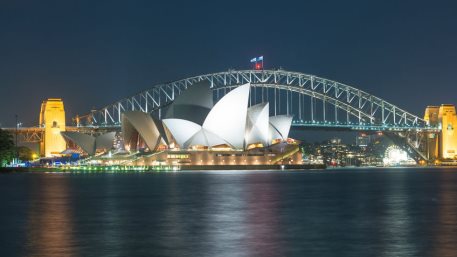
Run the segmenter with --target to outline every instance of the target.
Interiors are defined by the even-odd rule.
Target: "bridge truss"
[[[424,120],[382,99],[354,87],[331,80],[307,74],[282,70],[244,70],[240,71],[230,70],[230,71],[197,76],[158,85],[83,116],[77,117],[75,121],[79,120],[80,125],[90,126],[119,125],[121,121],[121,113],[125,111],[138,110],[146,112],[160,111],[165,106],[172,102],[176,96],[198,81],[209,80],[214,91],[216,101],[233,88],[246,83],[252,83],[250,104],[254,104],[265,101],[270,102],[270,108],[273,115],[284,114],[294,115],[294,121],[295,125],[315,124],[344,125],[388,127],[401,129],[410,128],[427,128]]]
[[[423,119],[397,106],[357,88],[325,78],[307,74],[282,70],[229,70],[229,71],[196,76],[154,86],[137,94],[126,98],[83,116],[77,116],[74,120],[77,127],[105,127],[120,126],[122,112],[137,110],[150,113],[159,117],[163,115],[167,105],[171,103],[180,93],[199,81],[207,80],[211,83],[216,101],[222,97],[233,88],[246,83],[251,83],[250,106],[262,102],[270,102],[270,115],[293,115],[293,126],[297,128],[318,128],[355,130],[366,131],[385,131],[393,133],[406,141],[405,146],[411,146],[415,151],[421,147],[417,140],[417,133],[435,133],[440,129],[428,126]],[[419,159],[425,159],[419,153]]]

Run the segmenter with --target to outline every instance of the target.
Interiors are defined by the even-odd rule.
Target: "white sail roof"
[[[122,113],[122,131],[124,140],[127,144],[131,142],[132,138],[135,134],[136,131],[142,139],[150,150],[154,150],[160,143],[165,144],[165,142],[156,124],[151,116],[147,113],[139,111],[130,111]]]
[[[269,140],[270,144],[273,140],[279,139],[283,140],[283,137],[282,136],[276,128],[269,123]]]
[[[184,118],[164,118],[159,126],[148,113],[134,112],[124,112],[122,127],[126,143],[132,137],[136,137],[136,131],[141,136],[150,149],[154,149],[160,140],[166,135],[175,140],[176,144],[183,148],[188,148],[194,145],[213,146],[225,144],[237,149],[241,149],[252,143],[261,143],[265,146],[269,145],[273,139],[287,140],[292,120],[291,116],[282,115],[269,117],[269,103],[263,103],[252,106],[248,108],[250,85],[249,83],[234,89],[218,101],[204,118],[201,125],[195,121],[195,115],[191,112],[196,112],[200,109],[188,109],[187,113],[178,111]],[[189,94],[183,93],[181,98],[177,98],[170,115],[175,115],[178,107],[195,106],[208,109],[212,102],[208,100],[210,90],[207,84],[201,83],[195,87],[194,92]],[[201,103],[192,101],[198,98],[200,93],[208,101]]]
[[[66,132],[61,132],[61,135],[66,139],[71,141],[78,146],[89,155],[94,155],[96,150],[95,143],[96,139],[93,136],[78,132],[64,131]]]
[[[95,140],[96,149],[111,149],[113,146],[116,133],[117,132],[109,132],[104,134],[103,134],[96,137]]]
[[[211,110],[203,123],[203,128],[217,135],[235,148],[244,148],[244,142],[246,126],[246,118],[249,98],[250,84],[248,83],[234,89],[217,102]]]
[[[213,106],[213,93],[208,80],[204,80],[196,83],[190,86],[179,95],[175,97],[175,99],[172,103],[168,108],[165,118],[185,119],[191,121],[200,125],[202,125],[205,118],[210,111]]]
[[[206,130],[199,125],[190,121],[179,119],[164,119],[163,121],[165,125],[171,133],[175,140],[177,144],[183,148],[188,148],[193,145],[212,146],[224,144],[229,144],[217,135],[211,132]]]
[[[190,139],[185,142],[184,147],[187,148],[192,145],[198,145],[209,146],[209,147],[213,146],[226,144],[229,145],[228,143],[215,134],[202,128],[198,132],[193,135]]]
[[[112,148],[113,146],[114,139],[116,132],[111,132],[100,135],[96,137],[86,134],[79,132],[75,132],[68,131],[64,132],[61,132],[62,136],[66,139],[72,142],[78,146],[85,152],[89,155],[94,155],[97,149],[105,149],[107,150]]]
[[[278,116],[273,116],[269,118],[270,127],[269,131],[270,130],[269,134],[270,140],[279,139],[283,140],[287,140],[290,129],[292,122],[293,117],[292,116],[284,115],[276,115]]]
[[[177,144],[183,148],[185,148],[185,143],[194,135],[202,129],[202,127],[194,122],[182,119],[164,119],[162,120],[164,124],[170,132],[175,140]]]
[[[247,113],[247,120],[245,140],[247,145],[255,143],[261,143],[265,146],[269,144],[269,103],[262,103],[249,107]]]

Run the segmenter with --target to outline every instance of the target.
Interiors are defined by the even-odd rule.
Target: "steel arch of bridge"
[[[274,105],[274,114],[294,114],[294,126],[318,126],[341,127],[364,130],[374,129],[379,130],[418,130],[437,129],[428,127],[424,120],[380,98],[354,87],[328,79],[303,73],[280,70],[230,70],[228,71],[197,76],[157,85],[151,88],[83,116],[76,118],[78,125],[87,126],[119,126],[121,121],[121,113],[125,111],[137,110],[148,112],[158,111],[160,116],[161,108],[172,102],[176,96],[198,81],[207,80],[211,83],[216,99],[220,98],[230,89],[246,83],[251,83],[251,104],[266,100],[270,102],[270,106]],[[306,110],[310,112],[305,119]],[[257,91],[262,97],[256,96]],[[307,96],[306,101],[303,96]]]

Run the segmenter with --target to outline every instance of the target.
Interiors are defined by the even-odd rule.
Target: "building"
[[[441,128],[441,132],[437,133],[431,132],[427,134],[426,148],[428,156],[430,160],[442,160],[457,159],[457,134],[454,129],[457,125],[457,118],[455,106],[451,104],[443,104],[440,106],[427,106],[424,116],[424,120],[426,121],[428,126]]]
[[[48,157],[57,156],[66,149],[66,143],[64,139],[60,133],[66,131],[65,114],[64,105],[62,99],[54,98],[50,98],[49,100],[43,101],[41,105],[40,118],[39,122],[40,126],[44,128],[44,138],[40,144],[40,152],[43,157]]]
[[[440,122],[442,129],[439,142],[440,142],[440,157],[443,159],[455,159],[457,156],[457,133],[455,130],[457,127],[457,119],[456,110],[454,105],[446,104],[442,104],[439,109],[438,115],[438,119]]]
[[[88,155],[91,156],[95,155],[97,153],[103,153],[113,148],[115,140],[116,132],[111,132],[96,136],[88,135],[83,133],[77,132],[73,132],[69,131],[67,132],[61,132],[62,135],[67,142],[70,147],[74,146],[79,148]]]
[[[359,133],[356,137],[356,145],[360,147],[367,147],[370,142],[370,136],[365,133]]]
[[[428,133],[427,135],[426,144],[427,150],[426,148],[427,155],[430,160],[435,160],[440,158],[439,141],[439,134],[435,133]],[[425,109],[424,119],[426,122],[428,126],[432,126],[436,127],[440,126],[439,112],[440,108],[439,106],[427,106],[426,111]]]
[[[209,81],[203,81],[193,85],[176,98],[166,111],[163,119],[158,119],[147,113],[136,111],[127,111],[122,114],[122,135],[124,148],[129,152],[131,157],[119,156],[93,158],[94,163],[102,164],[157,165],[191,165],[195,166],[210,165],[259,165],[302,164],[301,150],[295,140],[288,138],[293,117],[284,115],[270,116],[269,103],[265,103],[249,106],[250,84],[241,85],[228,93],[216,103],[213,102],[213,94]],[[100,150],[107,150],[106,144],[101,145],[97,142],[97,138],[72,132],[62,134],[69,140],[80,146],[89,155],[93,155]]]

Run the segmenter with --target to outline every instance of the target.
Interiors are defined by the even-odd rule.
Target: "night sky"
[[[251,2],[219,1],[76,1],[64,0],[52,1],[2,0],[0,4],[0,122],[2,126],[13,126],[15,112],[25,125],[37,125],[41,101],[50,97],[63,97],[68,119],[77,114],[84,114],[94,107],[99,108],[159,83],[201,74],[224,71],[230,68],[247,69],[253,56],[265,55],[265,68],[278,68],[318,75],[360,88],[421,116],[426,105],[449,103],[457,104],[457,3],[453,1],[272,1]]]

